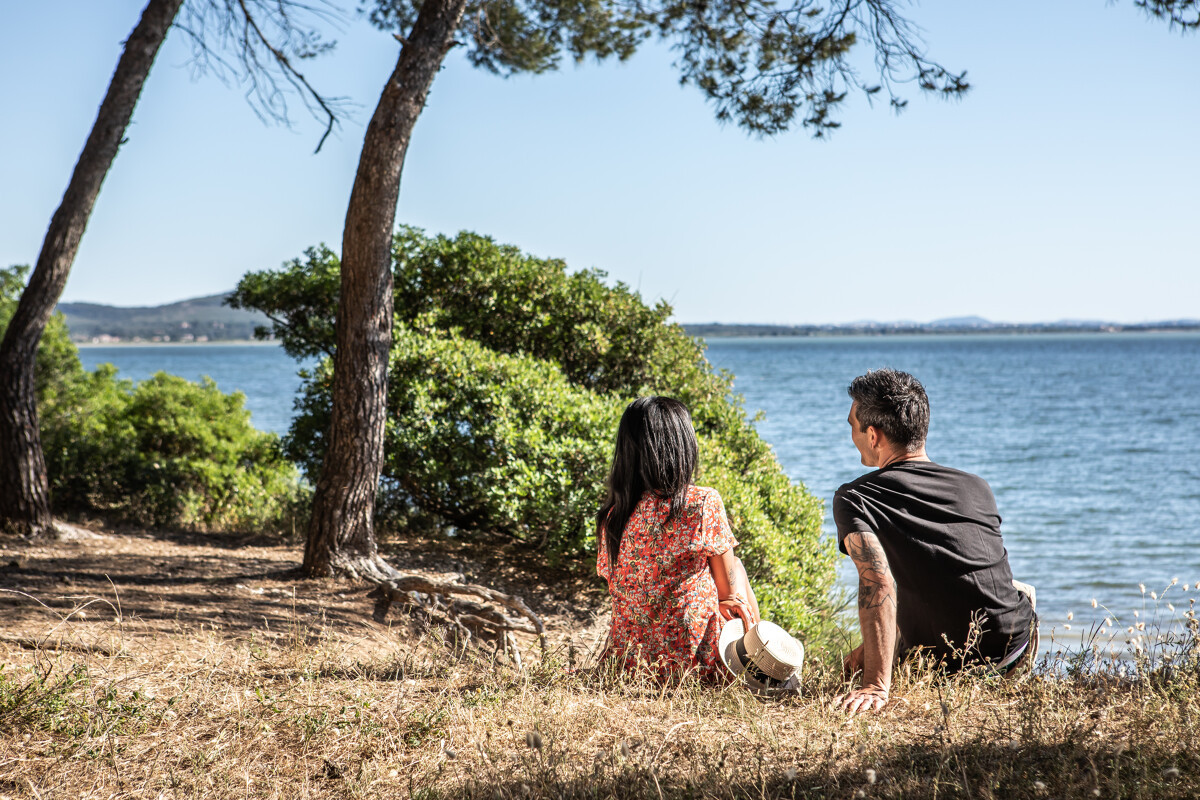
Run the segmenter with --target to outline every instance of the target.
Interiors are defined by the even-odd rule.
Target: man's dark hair
[[[696,470],[698,459],[698,443],[687,408],[678,399],[662,396],[638,397],[625,410],[619,424],[606,497],[596,517],[608,548],[610,567],[615,570],[623,531],[643,495],[649,492],[662,499],[670,500],[668,520],[679,518],[685,508],[687,492]]]
[[[924,445],[928,431],[930,416],[928,397],[922,385],[912,374],[887,368],[870,371],[854,379],[848,388],[848,393],[856,404],[856,414],[861,431],[865,432],[869,426],[874,426],[894,445],[912,453]]]

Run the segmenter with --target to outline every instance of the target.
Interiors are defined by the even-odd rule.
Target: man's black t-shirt
[[[938,655],[956,662],[945,638],[960,650],[967,640],[972,619],[982,617],[982,634],[973,657],[998,660],[1027,641],[1033,617],[1030,600],[1014,588],[1006,551],[1001,538],[999,512],[988,484],[977,476],[926,461],[905,460],[876,470],[838,488],[832,507],[841,551],[846,554],[845,537],[852,532],[874,532],[885,551],[897,588],[897,619],[902,647],[928,646]]]

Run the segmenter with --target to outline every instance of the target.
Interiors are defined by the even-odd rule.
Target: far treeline
[[[248,274],[236,291],[234,305],[265,312],[289,353],[323,356],[307,380],[293,427],[283,443],[249,428],[239,397],[163,375],[137,386],[117,380],[110,368],[84,373],[60,319],[53,316],[105,178],[112,168],[148,75],[169,31],[191,38],[197,69],[219,72],[241,87],[262,118],[288,121],[288,96],[300,100],[325,126],[316,150],[341,119],[341,106],[311,85],[297,65],[335,49],[322,33],[345,25],[339,6],[295,0],[149,0],[128,39],[32,270],[13,268],[0,275],[0,376],[0,530],[34,538],[54,531],[53,509],[71,506],[196,527],[240,526],[257,517],[304,517],[306,576],[356,576],[381,583],[405,577],[378,555],[375,523],[503,537],[549,560],[585,553],[591,545],[588,517],[602,490],[605,455],[620,407],[638,393],[673,393],[691,406],[702,443],[705,481],[721,489],[755,585],[763,585],[763,611],[789,626],[813,624],[826,612],[834,559],[820,536],[820,502],[788,478],[749,423],[727,380],[708,365],[697,342],[668,321],[668,306],[647,306],[624,286],[607,287],[597,273],[569,273],[561,262],[539,261],[470,233],[448,240],[397,227],[395,217],[407,147],[431,89],[450,52],[500,76],[551,71],[564,61],[627,59],[651,38],[672,49],[680,82],[696,87],[713,104],[716,119],[764,136],[801,126],[821,138],[840,127],[835,114],[850,93],[882,98],[896,111],[907,106],[906,86],[943,99],[967,93],[966,74],[931,60],[901,0],[859,0],[717,3],[659,0],[644,3],[468,0],[365,0],[359,10],[396,45],[396,58],[365,132],[339,253],[320,247],[275,272]],[[1200,27],[1195,0],[1133,0],[1148,15],[1185,31]],[[298,463],[313,486],[297,480]]]
[[[227,304],[228,294],[220,294],[150,307],[119,307],[89,303],[60,303],[56,309],[64,315],[72,340],[79,343],[135,342],[176,342],[243,341],[253,339],[257,328],[269,325],[269,320],[264,314],[231,308]]]
[[[170,342],[174,343],[244,341],[263,337],[255,332],[264,327],[270,339],[270,319],[260,312],[228,307],[229,294],[220,294],[151,307],[122,307],[85,303],[60,303],[57,308],[64,316],[72,340],[79,343],[138,342]],[[1137,323],[1098,321],[1070,321],[1027,323],[994,322],[979,318],[955,318],[926,323],[910,322],[868,322],[845,324],[800,325],[717,323],[682,323],[683,331],[694,337],[802,337],[912,335],[1183,332],[1200,330],[1200,320],[1172,320]]]
[[[687,324],[683,326],[690,335],[704,338],[717,337],[824,337],[849,336],[926,335],[1108,333],[1169,332],[1200,331],[1200,320],[1179,320],[1141,323],[1122,323],[1091,321],[1070,321],[1043,323],[1006,323],[977,320],[965,321],[949,320],[930,323],[866,323],[835,325],[790,325],[710,323],[706,324]]]

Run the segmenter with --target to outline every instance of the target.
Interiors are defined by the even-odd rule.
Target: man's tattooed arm
[[[889,604],[894,611],[896,604],[894,583],[886,555],[876,536],[870,533],[853,533],[846,536],[845,543],[848,551],[859,573],[858,604],[860,609],[873,609]]]
[[[889,696],[892,666],[897,640],[896,618],[897,614],[896,587],[886,554],[874,533],[856,532],[847,535],[843,541],[859,573],[858,602],[860,626],[863,637],[863,645],[847,657],[847,665],[853,665],[851,671],[862,668],[862,687],[838,698],[836,703],[850,712],[879,710],[885,705]]]

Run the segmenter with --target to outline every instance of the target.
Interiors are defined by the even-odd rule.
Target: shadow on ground
[[[615,758],[596,761],[590,774],[581,775],[579,765],[564,767],[534,753],[526,762],[526,775],[497,781],[500,776],[475,775],[466,778],[452,791],[428,793],[427,797],[458,797],[485,800],[617,800],[653,800],[706,798],[738,800],[779,800],[791,798],[959,798],[966,800],[1021,798],[1044,800],[1048,798],[1196,798],[1200,763],[1194,755],[1174,749],[1167,743],[1132,754],[1126,747],[1073,744],[1021,744],[1014,747],[977,742],[896,746],[876,761],[866,754],[859,764],[803,764],[759,770],[757,775],[721,768],[713,762],[705,772],[684,776],[670,774],[669,757],[659,754],[659,775],[645,763],[625,762]],[[697,763],[685,757],[682,763]]]

